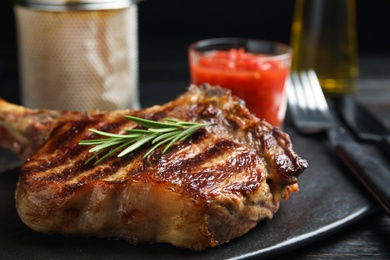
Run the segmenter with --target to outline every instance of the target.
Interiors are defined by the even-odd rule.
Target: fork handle
[[[357,178],[366,188],[387,213],[390,217],[390,171],[386,168],[375,158],[368,153],[364,148],[356,142],[347,134],[343,128],[336,128],[328,130],[328,134],[330,142],[339,156]]]

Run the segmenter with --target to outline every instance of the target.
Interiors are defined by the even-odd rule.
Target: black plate
[[[341,163],[328,146],[323,136],[307,137],[300,136],[292,128],[288,127],[284,130],[290,134],[296,151],[309,162],[310,168],[301,175],[299,182],[300,192],[293,194],[289,200],[282,201],[281,208],[272,221],[263,221],[255,228],[243,236],[223,245],[200,252],[194,252],[164,244],[133,245],[125,241],[94,238],[66,237],[59,235],[47,235],[34,232],[24,225],[19,218],[15,209],[14,193],[18,172],[18,168],[4,172],[0,176],[0,259],[27,259],[33,257],[37,259],[119,259],[123,258],[130,259],[180,259],[235,259],[261,257],[265,258],[282,254],[315,241],[338,231],[349,224],[362,218],[374,212],[377,208],[374,203]],[[0,158],[4,158],[6,153],[0,150]]]

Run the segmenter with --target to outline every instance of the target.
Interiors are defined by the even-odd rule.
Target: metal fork
[[[299,72],[292,72],[288,80],[287,95],[288,95],[289,107],[294,124],[299,131],[305,134],[312,134],[321,132],[336,126],[335,121],[330,111],[329,107],[314,70],[309,70],[298,73]]]
[[[388,187],[390,184],[390,171],[386,168],[375,158],[354,140],[336,120],[333,116],[324,95],[317,77],[314,70],[310,70],[300,72],[292,71],[287,82],[287,87],[288,105],[294,126],[303,134],[313,134],[321,132],[326,132],[329,140],[338,155],[349,168],[355,176],[368,190],[387,213],[390,217],[390,190]]]

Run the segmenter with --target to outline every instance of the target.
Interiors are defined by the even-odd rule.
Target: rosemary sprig
[[[179,120],[168,118],[164,118],[163,122],[149,120],[131,116],[125,116],[125,118],[142,125],[145,129],[127,129],[124,134],[115,134],[93,129],[89,129],[89,131],[107,138],[99,139],[83,140],[79,141],[79,145],[88,145],[95,146],[88,151],[94,154],[84,163],[88,163],[102,153],[107,152],[94,163],[95,165],[115,153],[119,152],[118,157],[121,157],[134,151],[145,144],[150,142],[153,146],[143,155],[144,159],[159,147],[165,144],[162,154],[163,154],[176,142],[184,140],[200,129],[208,125],[200,123],[179,121]]]

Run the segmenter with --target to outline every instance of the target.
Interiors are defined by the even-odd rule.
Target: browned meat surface
[[[51,132],[56,126],[58,122],[63,120],[65,121],[80,118],[81,114],[77,112],[45,110],[35,110],[29,109],[16,105],[8,103],[0,98],[0,146],[9,149],[21,158],[25,160],[29,156],[35,153],[49,137]]]
[[[72,235],[122,238],[135,243],[163,242],[195,250],[201,250],[224,243],[244,234],[263,219],[271,219],[278,209],[282,197],[288,198],[291,192],[297,190],[297,178],[309,165],[294,152],[289,135],[252,115],[241,101],[223,89],[206,86],[191,86],[188,91],[170,103],[137,111],[90,112],[86,113],[31,110],[18,107],[0,101],[0,144],[28,158],[22,168],[16,192],[16,207],[21,218],[26,225],[39,232]],[[88,151],[89,147],[77,145],[80,140],[97,137],[87,129],[92,128],[115,133],[120,133],[129,128],[139,127],[135,122],[124,119],[124,114],[155,120],[168,117],[184,121],[212,123],[184,141],[174,145],[164,155],[159,148],[143,160],[142,156],[149,147],[143,147],[121,158],[112,156],[96,166],[84,163],[91,155]],[[9,134],[16,129],[19,134]]]

